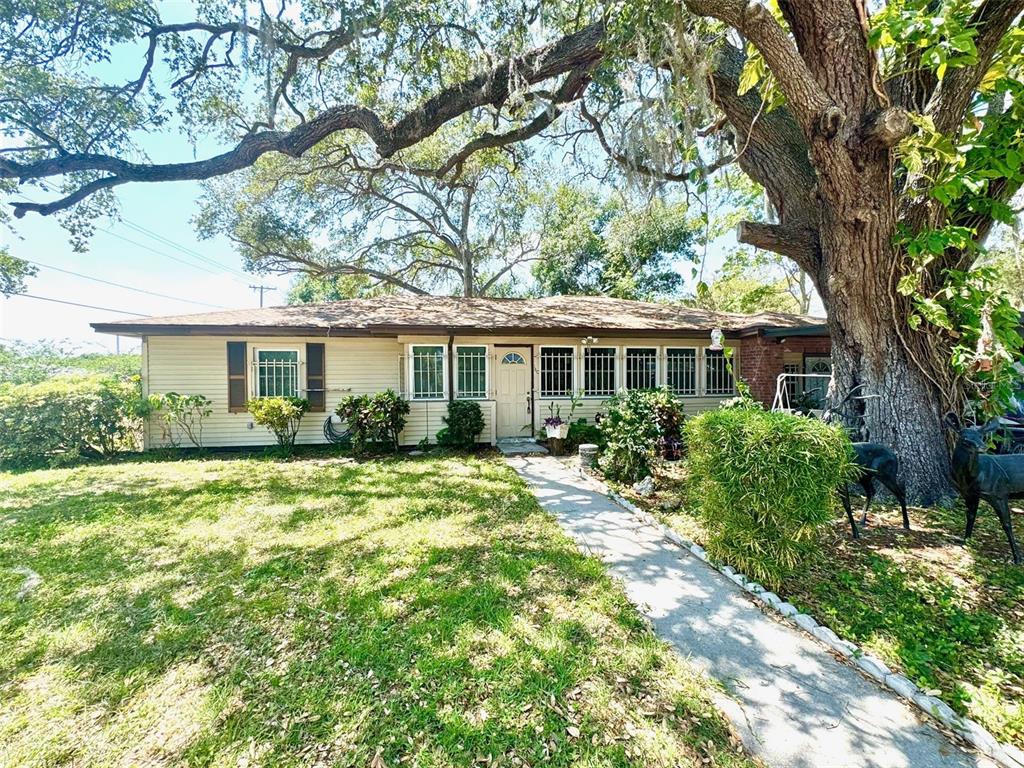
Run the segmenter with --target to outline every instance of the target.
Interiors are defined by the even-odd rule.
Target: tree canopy
[[[693,247],[696,231],[684,203],[667,203],[661,200],[631,206],[615,196],[602,201],[597,194],[562,183],[548,193],[542,206],[538,259],[532,267],[538,290],[545,294],[602,294],[620,298],[647,300],[676,297],[683,281],[676,262],[692,262],[697,259]]]

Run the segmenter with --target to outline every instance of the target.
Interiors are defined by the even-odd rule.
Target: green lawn
[[[779,593],[844,637],[863,646],[962,713],[985,725],[997,737],[1024,749],[1024,567],[1012,565],[1007,542],[994,512],[983,502],[973,540],[965,547],[961,545],[965,518],[962,504],[949,509],[910,509],[912,532],[903,532],[899,509],[874,503],[869,518],[870,524],[859,541],[851,540],[845,516],[837,504],[835,521],[824,537],[820,559],[785,582]],[[683,490],[682,464],[665,468],[656,497],[634,500],[647,506],[685,536],[700,543],[704,533]],[[1017,536],[1024,537],[1024,517],[1015,514]]]
[[[227,459],[124,463],[0,476],[0,766],[203,765],[506,766],[563,765],[748,765],[706,695],[708,685],[655,638],[597,562],[580,554],[507,467],[492,458],[423,458],[350,463],[321,457],[298,460]],[[18,567],[36,570],[43,582],[21,602],[15,598],[25,579]]]

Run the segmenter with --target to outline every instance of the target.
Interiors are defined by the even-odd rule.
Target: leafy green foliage
[[[0,343],[0,384],[38,383],[62,375],[97,375],[106,377],[123,378],[141,375],[141,356],[137,354],[78,353],[66,342],[43,341],[29,342]]]
[[[699,500],[701,521],[708,531],[706,547],[711,556],[733,565],[751,577],[773,588],[817,551],[821,530],[832,519],[837,487],[852,477],[852,452],[848,437],[840,428],[791,414],[748,408],[727,408],[704,412],[686,422],[692,497]]]
[[[570,424],[565,443],[566,450],[571,453],[576,451],[581,444],[593,444],[598,446],[599,451],[604,449],[607,442],[603,431],[598,424],[589,424],[585,418],[580,418]]]
[[[162,433],[161,442],[166,446],[175,448],[180,446],[182,436],[186,437],[194,448],[202,448],[202,433],[204,420],[212,414],[212,402],[203,395],[184,395],[174,392],[163,394],[151,394],[147,400],[148,415],[159,417]]]
[[[676,295],[683,281],[673,262],[697,260],[693,248],[695,229],[684,204],[655,201],[632,211],[614,200],[602,201],[595,195],[569,185],[560,185],[552,190],[542,203],[540,257],[533,267],[533,274],[543,294],[601,294],[621,298],[646,300]]]
[[[91,377],[80,378],[58,377],[40,383],[0,386],[0,463],[22,467],[48,463],[56,465],[72,463],[83,457],[110,457],[120,450],[138,448],[140,440],[141,419],[145,412],[139,379],[120,380]]]
[[[25,280],[37,274],[37,268],[24,260],[11,256],[6,248],[0,246],[0,295],[7,296],[22,293],[26,290]]]
[[[288,305],[327,302],[356,298],[365,298],[394,292],[390,286],[375,283],[368,275],[341,275],[319,276],[304,274],[297,277],[290,287],[287,297]]]
[[[1011,233],[979,259],[975,267],[990,267],[993,271],[994,288],[1005,293],[1012,305],[1024,312],[1024,242],[1019,235]]]
[[[267,428],[276,438],[279,448],[287,455],[291,455],[303,415],[309,410],[309,403],[306,399],[291,397],[266,397],[248,400],[247,409],[256,423]]]
[[[479,152],[461,166],[458,184],[435,178],[419,169],[442,163],[473,135],[475,124],[467,119],[457,119],[431,137],[391,159],[387,171],[355,169],[337,159],[339,154],[366,150],[337,137],[328,139],[299,158],[264,157],[246,175],[208,183],[198,224],[204,234],[223,233],[237,243],[247,266],[256,271],[295,272],[325,272],[325,276],[301,277],[291,291],[289,301],[330,300],[398,291],[454,293],[473,296],[506,295],[513,289],[517,264],[525,262],[533,243],[527,217],[531,202],[528,186],[530,170],[527,152],[516,147],[504,152]]]
[[[650,474],[657,456],[660,441],[680,439],[684,418],[682,402],[666,390],[631,390],[618,394],[609,400],[607,415],[601,420],[600,429],[606,441],[606,446],[600,461],[601,470],[612,480],[631,483],[635,482]]]
[[[353,448],[356,453],[364,453],[371,443],[386,450],[397,451],[399,444],[399,436],[405,425],[410,408],[410,403],[392,390],[388,390],[379,393],[347,396],[339,404],[335,412],[347,425],[352,437]]]
[[[778,255],[763,251],[736,249],[728,253],[710,283],[698,282],[694,299],[686,301],[700,308],[718,311],[744,313],[771,311],[793,313],[804,313],[808,311],[812,290],[809,277],[792,262]]]
[[[448,415],[442,418],[446,426],[436,434],[437,444],[443,446],[469,450],[474,447],[485,426],[482,410],[478,402],[471,400],[453,400],[448,403]]]

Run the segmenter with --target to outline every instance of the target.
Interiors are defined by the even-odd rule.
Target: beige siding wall
[[[326,413],[309,413],[304,417],[298,438],[299,443],[323,443],[322,423],[344,396],[400,388],[399,378],[401,347],[394,339],[358,338],[249,338],[185,336],[165,337],[148,337],[143,347],[146,390],[151,393],[178,392],[182,394],[202,394],[212,401],[213,414],[204,421],[204,444],[210,447],[251,446],[273,444],[273,436],[263,427],[253,424],[249,413],[228,413],[226,342],[231,341],[247,341],[250,360],[253,348],[299,349],[300,358],[300,387],[305,381],[305,343],[309,341],[325,343]],[[147,447],[159,446],[160,428],[152,423],[147,432]],[[253,384],[250,368],[249,385],[251,395]]]
[[[300,383],[305,379],[305,342],[325,343],[326,363],[326,413],[310,413],[304,418],[298,439],[299,443],[323,443],[322,424],[344,395],[370,393],[392,388],[411,400],[411,409],[401,444],[413,446],[425,437],[432,443],[447,411],[447,396],[434,400],[419,400],[412,397],[408,358],[412,344],[448,344],[448,337],[402,336],[395,338],[352,338],[153,336],[143,340],[143,383],[146,393],[202,394],[212,401],[213,414],[204,421],[204,444],[210,447],[234,447],[268,445],[274,440],[264,428],[254,424],[248,413],[228,413],[226,346],[227,341],[247,341],[250,360],[253,348],[299,349],[300,356]],[[537,435],[541,435],[550,404],[561,405],[562,417],[568,417],[569,399],[540,399],[540,350],[542,346],[570,346],[574,348],[574,391],[581,390],[583,382],[582,346],[578,337],[562,338],[459,336],[454,343],[487,346],[487,397],[481,401],[486,426],[481,441],[495,442],[495,377],[490,374],[503,351],[494,344],[519,345],[533,348],[533,387],[538,396],[532,415]],[[696,347],[698,395],[682,397],[687,414],[715,407],[729,395],[704,396],[704,351],[708,344],[707,338],[641,339],[600,337],[595,346],[616,348],[616,388],[625,386],[625,351],[627,347],[655,347],[658,351],[658,384],[666,382],[665,349],[669,347]],[[573,416],[591,421],[596,413],[607,409],[607,398],[584,398]],[[147,426],[147,447],[159,447],[161,435],[157,424]],[[249,376],[250,395],[253,387],[251,370]],[[733,363],[738,372],[738,360],[734,356]]]

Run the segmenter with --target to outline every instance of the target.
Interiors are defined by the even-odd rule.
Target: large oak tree
[[[777,12],[756,1],[700,0],[609,4],[541,3],[535,8],[497,1],[463,21],[441,3],[305,3],[301,12],[261,13],[258,19],[241,18],[234,6],[210,6],[191,21],[163,22],[148,2],[28,2],[0,22],[0,112],[9,140],[0,158],[0,177],[12,188],[44,184],[50,199],[15,203],[14,214],[85,211],[111,189],[127,183],[210,178],[250,166],[271,151],[298,156],[340,131],[361,131],[382,160],[416,144],[456,117],[469,114],[482,125],[475,138],[436,165],[438,177],[455,176],[470,153],[537,136],[582,98],[579,113],[609,155],[638,177],[693,184],[730,161],[766,189],[776,220],[740,225],[740,241],[790,257],[811,276],[829,314],[839,391],[861,383],[876,397],[863,401],[868,432],[899,451],[914,495],[923,499],[946,486],[948,459],[940,425],[941,414],[968,394],[949,362],[965,336],[970,307],[957,317],[958,297],[974,290],[964,275],[996,221],[1013,218],[1008,203],[1023,181],[1020,0],[894,0],[870,15],[865,0],[778,1]],[[147,162],[132,138],[177,122],[190,133],[211,127],[236,143],[223,152],[179,162]],[[126,82],[98,81],[91,66],[114,54],[135,56],[140,66]],[[1006,326],[1007,314],[981,306],[973,325]],[[711,108],[719,114],[697,133],[692,119]],[[645,87],[666,82],[665,98],[648,98]],[[979,336],[978,363],[992,350],[987,334]],[[638,84],[633,99],[621,99],[624,79]],[[701,155],[712,142],[725,150],[706,162]],[[660,122],[678,133],[651,129]]]

